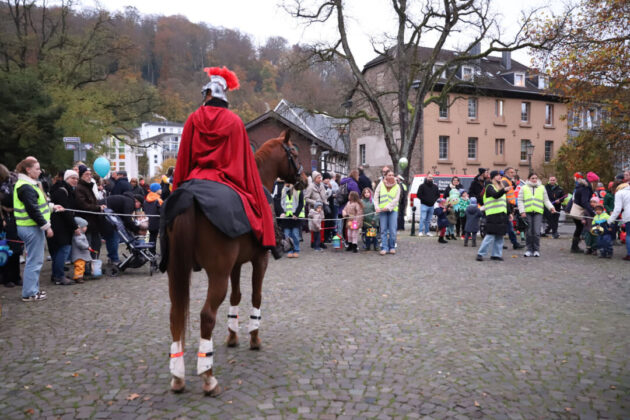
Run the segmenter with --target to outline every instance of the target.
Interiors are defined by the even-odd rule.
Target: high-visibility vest
[[[510,189],[506,194],[506,198],[508,202],[512,205],[516,205],[516,196],[514,186],[511,180],[510,181],[507,177],[503,177],[502,180],[503,181],[507,182],[508,186],[509,184]]]
[[[493,184],[486,186],[486,191],[484,194],[484,205],[486,216],[502,213],[507,213],[507,201],[505,195],[503,195],[499,198],[495,198],[487,195],[487,190],[491,187],[495,189],[497,188]]]
[[[296,194],[300,195],[299,192],[295,192],[291,197],[285,194],[284,199],[283,208],[287,210],[285,210],[285,217],[292,217],[297,209],[299,205],[299,200],[297,199],[294,200]],[[302,209],[298,217],[303,218],[305,217],[304,203],[303,201]]]
[[[379,209],[384,209],[391,202],[395,199],[400,187],[398,184],[394,185],[388,192],[386,187],[383,182],[381,185],[379,200]],[[392,210],[394,211],[398,211],[398,205]]]
[[[528,185],[523,188],[523,203],[526,213],[534,213],[532,212],[543,214],[544,212],[544,187],[540,186],[536,187],[534,192],[532,195],[532,188]]]
[[[38,196],[37,207],[47,222],[50,221],[50,207],[42,190],[38,186],[18,178],[18,180],[14,186],[13,194],[14,206],[14,214],[17,226],[37,226],[36,220],[31,219],[26,210],[24,203],[19,200],[18,193],[19,188],[25,185],[29,185],[37,192]]]

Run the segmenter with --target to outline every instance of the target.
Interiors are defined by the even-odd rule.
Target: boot
[[[477,246],[476,242],[476,238],[475,236],[472,240],[472,246],[475,247]]]
[[[358,244],[352,244],[353,248],[353,253],[358,253]]]
[[[439,243],[448,243],[444,238],[443,236],[440,236],[438,240]]]
[[[464,242],[464,247],[468,247],[468,237],[465,237]]]
[[[574,253],[579,253],[583,252],[583,250],[579,248],[580,237],[575,237],[572,239],[571,252]]]
[[[452,240],[456,240],[458,239],[457,236],[458,235],[452,234],[451,233],[451,238]]]

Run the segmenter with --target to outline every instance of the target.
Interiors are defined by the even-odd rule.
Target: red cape
[[[202,106],[189,116],[185,124],[180,144],[173,180],[173,191],[183,182],[192,179],[202,179],[215,181],[229,186],[239,194],[254,234],[263,246],[274,247],[276,242],[271,209],[266,199],[256,163],[243,122],[238,116],[228,109],[211,106]]]

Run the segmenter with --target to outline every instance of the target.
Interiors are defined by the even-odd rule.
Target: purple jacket
[[[355,191],[358,193],[360,198],[361,198],[361,191],[358,184],[353,178],[349,177],[346,177],[340,180],[340,186],[344,184],[347,184],[348,192]],[[338,215],[342,216],[342,212],[345,207],[347,203],[347,201],[344,205],[339,208]]]

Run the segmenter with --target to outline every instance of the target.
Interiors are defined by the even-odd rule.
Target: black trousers
[[[551,232],[553,235],[557,234],[560,214],[559,212],[553,213],[552,213],[547,210],[545,210],[545,218],[547,222],[547,228],[545,233]]]

